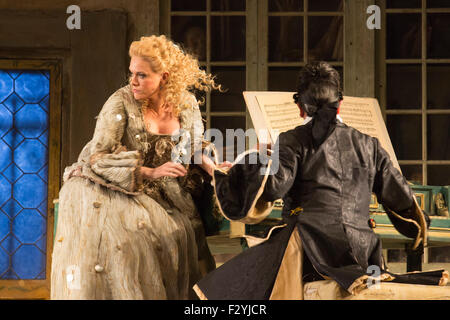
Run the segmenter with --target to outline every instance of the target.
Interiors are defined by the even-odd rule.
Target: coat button
[[[94,208],[100,208],[101,207],[101,203],[99,202],[94,202],[93,204]]]
[[[139,223],[138,221],[138,229],[143,229],[146,225],[144,221],[140,221]]]
[[[100,273],[104,271],[104,268],[102,266],[98,265],[97,264],[94,268],[97,273]]]

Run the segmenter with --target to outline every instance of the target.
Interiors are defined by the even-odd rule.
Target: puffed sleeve
[[[394,167],[387,152],[381,147],[377,139],[374,138],[376,154],[376,171],[373,189],[378,201],[382,204],[388,216],[396,229],[402,234],[407,237],[415,239],[413,246],[413,250],[419,245],[422,240],[426,246],[426,232],[429,222],[428,216],[422,211],[418,205],[414,195],[406,180],[398,169]]]
[[[136,192],[140,187],[142,183],[140,173],[140,169],[142,165],[141,154],[137,151],[127,151],[121,142],[127,123],[127,117],[122,96],[120,92],[116,92],[105,103],[98,117],[93,138],[89,145],[89,165],[91,170],[97,175],[104,179],[107,183],[118,187],[128,192]]]
[[[209,155],[215,157],[216,152],[214,148],[212,143],[204,138],[204,125],[201,113],[198,102],[194,95],[191,93],[187,93],[186,103],[189,105],[185,112],[182,112],[181,117],[184,123],[189,123],[186,127],[190,127],[189,133],[190,149],[191,153],[185,156],[184,160],[192,164],[196,164],[198,165],[202,163],[202,154]]]
[[[191,141],[191,147],[193,158],[193,163],[197,164],[201,163],[201,156],[204,150],[210,143],[204,139],[204,128],[203,121],[200,110],[199,105],[194,95],[191,95],[190,100],[192,107],[192,118]]]
[[[179,116],[182,128],[180,131],[179,141],[173,151],[177,161],[184,163],[191,163],[193,156],[201,152],[204,129],[201,113],[195,96],[189,92],[184,92],[184,106]]]
[[[193,140],[192,138],[193,148],[194,152],[201,148],[202,144],[204,131],[204,127],[202,118],[199,106],[197,101],[194,97],[193,106]]]

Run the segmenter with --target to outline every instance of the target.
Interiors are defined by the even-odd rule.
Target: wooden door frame
[[[61,140],[61,117],[62,95],[62,65],[61,61],[53,59],[39,59],[35,60],[25,59],[0,59],[0,69],[12,70],[16,69],[25,70],[47,70],[50,74],[49,115],[48,170],[47,222],[46,267],[46,275],[44,280],[0,280],[0,299],[50,299],[51,261],[53,246],[54,220],[54,209],[53,200],[57,198],[60,187]]]

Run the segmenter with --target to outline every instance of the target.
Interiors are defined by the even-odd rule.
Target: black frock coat
[[[380,237],[369,226],[369,208],[372,191],[376,194],[378,200],[384,207],[397,230],[406,236],[414,239],[414,246],[423,245],[426,240],[427,218],[416,206],[412,190],[398,169],[394,167],[387,153],[381,146],[378,140],[338,121],[335,127],[329,132],[326,140],[316,149],[312,142],[312,122],[281,134],[274,148],[274,153],[268,158],[259,152],[256,163],[250,163],[250,153],[227,172],[216,170],[214,176],[216,195],[222,212],[227,219],[256,224],[269,214],[274,200],[282,198],[284,203],[282,216],[285,227],[275,230],[268,240],[243,252],[214,271],[198,282],[195,289],[203,299],[269,299],[288,241],[293,230],[297,227],[303,246],[304,252],[316,271],[326,278],[334,279],[343,288],[350,291],[355,281],[368,274],[368,266],[377,266],[385,273]],[[399,282],[437,284],[443,272],[424,274],[419,282],[410,276],[390,275]]]

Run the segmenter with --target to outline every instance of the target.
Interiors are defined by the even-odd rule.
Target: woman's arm
[[[210,158],[205,155],[202,155],[202,162],[200,165],[200,167],[204,170],[211,176],[213,176],[214,170],[217,169],[224,169],[231,168],[232,166],[232,164],[226,161],[220,164],[218,164],[216,165]]]
[[[162,165],[156,168],[142,167],[140,168],[140,172],[143,178],[143,179],[152,180],[162,177],[166,176],[170,177],[174,177],[185,176],[187,172],[183,165],[177,163],[171,162],[167,162]]]
[[[107,100],[98,116],[94,133],[93,138],[89,145],[89,155],[88,164],[93,172],[107,183],[121,188],[128,192],[134,192],[138,190],[142,182],[142,178],[140,174],[140,169],[142,165],[141,154],[137,151],[127,151],[121,142],[127,123],[127,115],[125,111],[123,92],[120,88]]]

